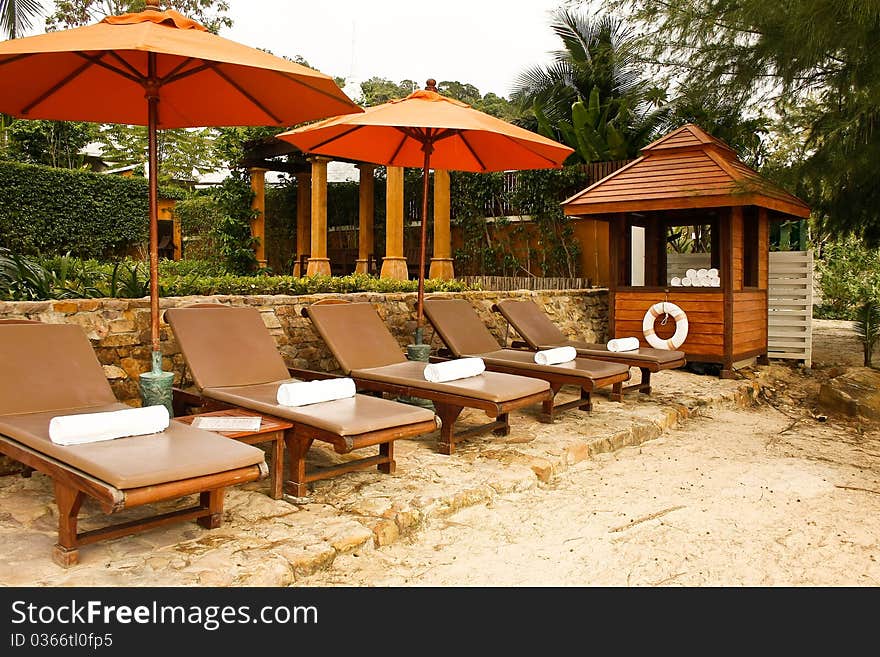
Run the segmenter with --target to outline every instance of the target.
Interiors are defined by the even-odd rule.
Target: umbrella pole
[[[148,106],[148,153],[149,175],[149,243],[150,275],[151,343],[151,371],[140,374],[139,383],[142,405],[149,406],[162,404],[167,408],[169,415],[173,417],[173,372],[162,371],[162,358],[159,327],[158,246],[158,159],[157,134],[159,95],[156,80],[156,57],[154,53],[148,53],[148,81],[144,88]]]
[[[162,371],[159,325],[158,262],[158,168],[157,129],[158,97],[154,95],[148,95],[148,151],[149,173],[149,249],[150,283],[151,332],[152,354],[152,372],[157,373]],[[150,58],[152,64],[155,56],[151,54]]]
[[[415,339],[415,344],[422,344],[423,332],[423,315],[425,266],[426,256],[427,223],[428,215],[429,178],[430,162],[430,156],[433,150],[432,142],[425,142],[422,148],[424,152],[422,209],[420,243],[420,253],[418,275],[417,318],[417,323]]]

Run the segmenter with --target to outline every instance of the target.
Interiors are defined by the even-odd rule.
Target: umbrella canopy
[[[0,43],[0,112],[23,118],[84,121],[144,125],[149,127],[150,197],[150,252],[153,371],[162,369],[159,348],[157,170],[156,130],[167,128],[249,125],[290,125],[347,112],[363,111],[340,90],[330,76],[207,32],[206,28],[174,11],[159,11],[158,0],[149,0],[144,12],[107,17],[98,24],[8,41]]]
[[[428,191],[428,173],[430,168],[475,172],[529,169],[559,168],[574,149],[474,109],[465,103],[443,96],[437,92],[435,80],[429,79],[425,90],[416,91],[405,98],[369,108],[362,112],[332,118],[279,134],[278,138],[291,142],[304,152],[322,155],[341,157],[391,166],[423,167],[423,194],[417,313],[418,339],[423,321],[424,276]]]

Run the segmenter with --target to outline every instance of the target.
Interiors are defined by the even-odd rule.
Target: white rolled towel
[[[321,380],[303,381],[281,384],[278,389],[276,397],[278,404],[286,406],[302,406],[322,402],[354,397],[356,393],[356,387],[353,379],[345,377]]]
[[[424,368],[424,378],[429,381],[435,383],[467,378],[482,374],[485,370],[485,364],[482,358],[471,357],[467,358],[461,358],[429,364]]]
[[[640,345],[638,337],[627,337],[623,338],[609,340],[606,346],[609,351],[618,352],[631,351],[638,350]]]
[[[51,418],[49,425],[49,437],[53,443],[66,446],[103,441],[132,436],[159,433],[168,428],[170,421],[169,413],[165,405],[154,405],[145,407],[126,409],[115,411],[58,416]]]
[[[682,284],[682,279],[679,277],[672,277],[670,283],[673,286],[681,286]]]
[[[688,277],[681,279],[681,283],[683,287],[688,287],[693,286],[693,284],[692,280]]]
[[[693,269],[687,269],[686,272],[685,277],[689,279],[693,279],[696,278],[697,274],[697,270]]]
[[[564,346],[564,347],[542,350],[535,353],[534,358],[535,362],[540,365],[551,365],[568,362],[574,360],[577,356],[577,352],[575,348],[570,346]]]
[[[708,270],[704,268],[701,268],[697,270],[696,274],[698,278],[700,278],[708,276]]]
[[[716,268],[711,268],[707,270],[707,272],[710,278],[717,278],[719,275],[719,270]]]

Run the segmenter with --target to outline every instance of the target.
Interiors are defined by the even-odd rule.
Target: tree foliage
[[[859,234],[873,243],[880,243],[880,188],[876,184],[876,171],[880,163],[880,59],[877,55],[877,36],[880,31],[880,3],[873,0],[782,0],[774,3],[761,0],[667,0],[662,3],[645,0],[618,0],[617,5],[630,7],[633,17],[644,24],[644,42],[653,60],[704,88],[713,88],[733,98],[746,96],[755,108],[773,108],[781,117],[780,130],[791,130],[793,116],[803,142],[802,160],[793,162],[794,176],[802,181],[801,188],[823,230]]]
[[[569,163],[633,157],[651,139],[667,112],[658,103],[664,94],[645,79],[636,48],[636,35],[632,26],[610,15],[588,18],[585,13],[563,6],[554,13],[551,28],[562,42],[562,49],[554,52],[552,64],[527,69],[517,79],[512,97],[523,113],[531,112],[534,119],[524,121],[527,125],[574,148],[575,152],[569,159]]]
[[[107,16],[143,11],[146,5],[145,0],[54,0],[54,10],[46,18],[46,31],[70,28],[95,23]],[[211,31],[217,33],[222,27],[232,27],[232,19],[228,17],[229,3],[224,0],[165,0],[161,3],[164,8],[173,9],[201,23]]]
[[[45,165],[60,168],[78,169],[83,167],[85,156],[79,152],[95,138],[96,126],[92,123],[39,120],[23,120],[19,119],[12,122],[7,132],[7,156],[21,162]]]
[[[0,31],[11,39],[17,38],[32,27],[36,18],[42,13],[42,7],[39,0],[0,0]]]

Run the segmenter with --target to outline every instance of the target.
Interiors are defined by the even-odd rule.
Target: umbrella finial
[[[159,5],[159,0],[146,0],[146,4],[145,11],[161,11]]]
[[[426,85],[425,90],[430,91],[437,92],[438,94],[438,90],[436,86],[436,80],[432,78],[429,78],[426,83]]]

